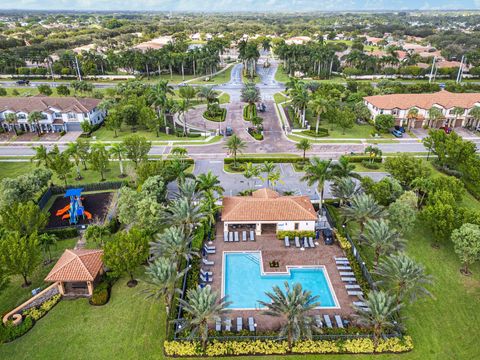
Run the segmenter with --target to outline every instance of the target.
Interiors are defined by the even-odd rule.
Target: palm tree
[[[310,291],[303,290],[301,283],[295,283],[291,289],[288,282],[284,282],[285,292],[278,286],[273,287],[272,292],[266,292],[267,297],[272,301],[269,302],[259,301],[259,304],[268,309],[263,314],[284,319],[279,335],[279,337],[287,337],[289,349],[291,349],[294,342],[303,338],[311,338],[312,332],[315,328],[311,316],[307,313],[321,304],[317,302],[318,296],[312,296]]]
[[[185,100],[186,99],[182,99],[178,101],[176,101],[176,106],[175,106],[180,118],[182,118],[183,122],[183,135],[186,136],[187,134],[187,116],[186,116],[189,110],[193,108],[189,101]]]
[[[203,173],[199,175],[198,174],[196,187],[198,191],[207,193],[212,196],[215,191],[218,195],[222,195],[225,189],[220,185],[221,183],[218,176],[214,175],[210,170],[208,173]]]
[[[178,188],[178,192],[175,193],[174,196],[175,199],[184,199],[188,201],[197,203],[203,196],[203,190],[198,189],[198,185],[195,179],[187,179],[183,180],[177,179]]]
[[[363,194],[357,194],[351,198],[349,206],[345,206],[340,209],[348,222],[353,220],[358,222],[360,226],[360,237],[363,233],[364,229],[364,224],[370,219],[375,219],[380,218],[383,214],[383,209],[375,200],[371,195]]]
[[[351,198],[358,193],[359,189],[354,181],[349,177],[336,177],[331,187],[332,195],[336,198],[340,199],[340,207]]]
[[[38,238],[40,247],[41,247],[44,259],[44,264],[48,264],[52,262],[51,247],[56,245],[58,239],[56,235],[47,233],[44,233],[38,236]]]
[[[425,268],[403,253],[391,255],[381,261],[375,272],[380,279],[377,283],[395,294],[396,300],[398,304],[407,298],[412,302],[422,295],[433,296],[424,286],[433,283],[432,276],[425,274]]]
[[[277,170],[272,172],[267,176],[267,181],[272,185],[273,189],[275,189],[277,182],[284,183],[281,179],[281,176],[280,171]]]
[[[40,134],[39,121],[43,119],[43,117],[42,113],[37,111],[32,111],[28,116],[28,123],[35,128],[35,130],[37,133],[38,136]]]
[[[352,164],[347,157],[341,156],[337,162],[331,164],[330,169],[330,177],[343,177],[354,178],[359,180],[361,179],[361,175],[354,171],[356,166]]]
[[[373,330],[373,338],[374,348],[376,349],[378,345],[378,341],[384,331],[395,327],[395,317],[402,306],[401,304],[397,304],[394,297],[386,292],[373,290],[368,293],[366,300],[365,298],[366,308],[354,306],[355,311],[356,309],[356,316],[358,324],[362,326],[371,327]]]
[[[5,116],[5,121],[9,126],[10,130],[13,128],[14,131],[16,136],[18,135],[16,126],[17,122],[17,117],[15,113],[7,113]]]
[[[304,167],[305,175],[300,180],[307,182],[308,186],[312,186],[317,183],[317,192],[320,197],[320,203],[322,203],[324,192],[324,186],[325,182],[329,177],[329,169],[331,164],[331,160],[322,160],[317,157],[312,157],[310,164],[308,164]]]
[[[250,162],[249,162],[244,165],[244,170],[243,175],[248,181],[252,178],[258,178],[260,174],[260,167],[255,165]],[[250,182],[248,185],[250,189]]]
[[[307,139],[303,138],[305,139],[301,139],[297,144],[296,142],[296,147],[298,150],[303,151],[303,164],[305,164],[306,158],[306,152],[309,151],[312,147],[312,146],[311,142]]]
[[[415,121],[418,117],[419,112],[418,108],[415,108],[413,107],[408,110],[407,117],[410,121],[410,119],[415,119]],[[414,125],[415,124],[411,125],[409,123],[409,127],[413,127]]]
[[[78,143],[76,142],[73,142],[69,143],[65,152],[74,161],[76,169],[77,175],[76,180],[81,180],[82,178],[80,170],[81,156],[79,149]]]
[[[459,117],[465,114],[465,108],[457,106],[453,108],[453,114],[455,115],[455,119],[458,120]],[[455,127],[455,124],[454,125]]]
[[[31,148],[35,151],[35,155],[31,158],[31,161],[35,161],[37,162],[37,166],[43,165],[47,168],[49,167],[50,163],[50,158],[48,153],[48,149],[43,145],[38,145],[40,146],[33,147]]]
[[[158,299],[163,296],[164,300],[164,304],[166,308],[166,313],[168,317],[173,296],[176,292],[179,293],[182,291],[175,286],[184,275],[187,270],[178,271],[176,263],[165,257],[161,257],[148,264],[145,274],[146,274],[148,287],[142,291],[142,292],[147,294],[146,298],[153,298]]]
[[[399,238],[398,232],[390,228],[388,222],[383,219],[375,220],[377,219],[369,219],[366,223],[364,232],[361,236],[361,239],[374,248],[374,270],[378,267],[379,257],[387,253],[391,253],[402,249],[405,243],[403,239]]]
[[[194,87],[187,85],[185,86],[181,86],[179,90],[179,95],[183,100],[184,98],[189,105],[190,105],[191,101],[195,96],[196,94],[196,90]]]
[[[188,335],[191,338],[200,337],[202,348],[205,349],[208,341],[208,324],[213,322],[215,318],[220,317],[229,311],[227,308],[231,303],[226,301],[225,298],[219,298],[217,292],[213,291],[209,285],[203,288],[199,288],[199,287],[188,290],[186,300],[179,299],[179,301],[188,316],[185,318],[180,330],[189,330]]]
[[[292,104],[298,113],[299,112],[301,115],[301,124],[304,128],[306,121],[305,117],[306,113],[306,109],[310,100],[310,96],[308,90],[303,82],[298,82],[294,88],[289,91],[292,100]]]
[[[165,229],[163,233],[156,234],[154,241],[150,242],[150,254],[156,258],[163,257],[167,258],[172,262],[179,264],[182,257],[186,260],[190,260],[195,256],[199,256],[196,252],[191,250],[192,237],[190,235],[186,235],[183,229],[178,226],[172,226]]]
[[[314,99],[310,101],[310,106],[313,111],[313,113],[317,116],[316,127],[316,134],[318,134],[321,116],[323,114],[327,112],[330,106],[330,102],[322,96],[318,95],[313,98]]]
[[[174,224],[182,227],[184,234],[190,235],[195,227],[198,226],[205,217],[205,215],[201,208],[197,203],[184,198],[173,200],[168,208],[169,214],[169,220]]]
[[[270,181],[271,175],[276,169],[276,165],[272,162],[265,161],[262,165],[260,169],[261,172],[265,173],[265,177],[261,177],[262,181],[267,181],[267,188],[271,187],[270,186]]]
[[[435,107],[431,107],[428,111],[429,125],[431,128],[436,122],[436,121],[442,118],[443,118],[443,114],[441,110],[439,108]]]
[[[164,125],[167,126],[166,121],[166,111],[167,95],[173,95],[174,93],[173,87],[169,85],[167,80],[160,80],[157,84],[150,88],[148,95],[149,101],[157,110],[160,119],[164,119]]]
[[[230,154],[233,156],[234,164],[234,168],[237,168],[237,154],[242,153],[243,151],[246,147],[246,143],[240,138],[235,134],[228,139],[226,143],[225,148],[228,149],[228,154],[226,155]]]
[[[480,117],[480,106],[474,106],[469,112],[469,116],[470,116],[477,122],[477,126],[479,125]]]
[[[123,166],[123,162],[124,156],[126,152],[126,149],[123,143],[114,143],[109,150],[109,152],[113,157],[119,161],[120,173],[119,177],[124,177],[126,176],[124,172]]]

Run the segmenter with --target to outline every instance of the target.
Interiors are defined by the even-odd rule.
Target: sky
[[[216,11],[220,12],[243,11],[265,11],[290,12],[309,11],[388,10],[399,10],[418,9],[422,10],[451,9],[480,9],[480,0],[345,0],[341,1],[335,0],[138,0],[134,1],[130,0],[0,0],[0,9],[56,10],[60,9],[77,10],[100,10],[177,11]]]

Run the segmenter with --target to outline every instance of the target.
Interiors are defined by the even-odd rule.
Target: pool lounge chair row
[[[347,283],[349,283],[345,285],[348,295],[352,296],[356,296],[360,298],[364,296],[363,291],[362,293],[361,288],[356,282],[355,275],[349,263],[349,260],[345,257],[335,257],[336,264],[342,281]]]
[[[313,237],[305,237],[302,239],[298,238],[300,237],[295,237],[294,241],[295,247],[300,248],[315,248],[316,246]],[[290,240],[288,236],[286,236],[284,240],[285,244],[285,247],[290,247]]]
[[[240,234],[238,231],[232,232],[225,231],[224,234],[224,242],[239,242],[240,240]],[[248,234],[247,231],[242,231],[242,241],[247,241],[248,236],[249,234],[249,240],[251,241],[255,241],[255,233],[252,229]]]
[[[329,315],[327,314],[323,314],[323,320],[321,315],[315,315],[315,323],[318,328],[322,328],[325,327],[329,328],[333,328],[334,326],[338,328],[343,328],[347,326],[348,325],[348,321],[347,320],[343,320],[340,315],[336,315],[331,319]]]
[[[232,331],[232,319],[228,317],[226,317],[223,322],[225,331]],[[239,332],[243,330],[243,318],[241,317],[237,317],[236,320],[236,331]],[[256,325],[253,317],[249,317],[248,320],[248,329],[251,333],[255,331],[255,325]],[[222,321],[220,317],[216,317],[215,320],[215,330],[218,331],[222,331]]]

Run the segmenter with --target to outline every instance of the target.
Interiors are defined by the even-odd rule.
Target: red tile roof
[[[269,189],[261,189],[256,191],[250,196],[244,196],[224,197],[223,202],[222,221],[313,221],[317,219],[316,213],[308,196],[281,196],[276,192]]]
[[[63,112],[67,112],[71,111],[81,113],[90,111],[97,107],[101,100],[92,98],[60,97],[55,97],[35,96],[33,97],[0,97],[0,112],[8,110],[16,112],[22,111],[23,112],[29,113],[34,111],[45,112],[51,111],[51,108],[57,109]]]
[[[103,250],[88,250],[84,249],[74,250],[67,249],[62,255],[45,279],[45,281],[51,282],[60,281],[94,281],[96,277],[103,268],[103,264],[102,260]]]
[[[434,105],[439,105],[446,109],[449,109],[457,106],[468,109],[480,103],[480,93],[452,93],[444,90],[436,93],[410,94],[399,94],[379,95],[364,97],[364,100],[370,103],[380,109],[408,109],[414,107],[428,110]]]

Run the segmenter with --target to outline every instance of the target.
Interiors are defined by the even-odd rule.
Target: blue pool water
[[[272,275],[261,275],[261,271],[260,256],[258,252],[251,252],[249,253],[226,253],[224,260],[224,295],[227,296],[227,300],[233,302],[228,308],[235,309],[250,309],[259,308],[258,300],[269,302],[269,298],[264,293],[268,291],[271,292],[273,286],[278,285],[283,290],[285,280],[291,285],[295,283],[300,283],[305,290],[311,291],[312,295],[317,296],[320,303],[320,307],[335,307],[336,303],[328,285],[324,270],[323,268],[290,268],[290,274]]]

